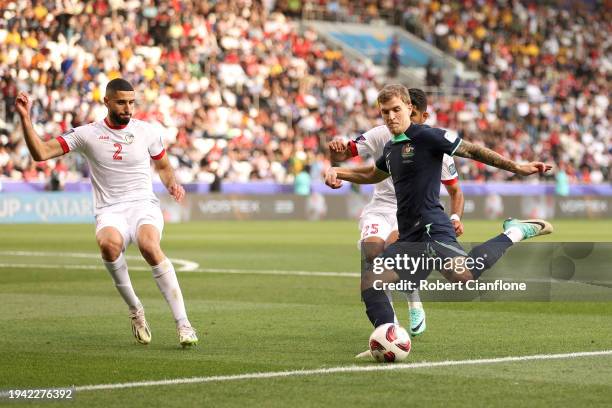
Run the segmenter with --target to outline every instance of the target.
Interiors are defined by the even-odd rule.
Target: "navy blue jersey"
[[[395,189],[397,201],[397,216],[400,239],[405,239],[418,230],[425,228],[429,224],[447,224],[449,221],[439,200],[441,172],[443,157],[445,153],[451,156],[461,143],[461,139],[445,130],[424,125],[412,124],[402,135],[396,135],[384,147],[383,154],[376,162],[377,168],[391,175]]]

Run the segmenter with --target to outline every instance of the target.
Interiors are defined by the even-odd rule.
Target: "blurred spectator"
[[[299,30],[299,25],[288,17],[321,6],[338,18],[359,23],[400,13],[397,22],[409,22],[406,27],[482,73],[482,81],[458,81],[455,95],[430,94],[430,124],[456,130],[462,137],[486,145],[517,160],[542,160],[565,164],[570,182],[609,182],[611,149],[609,82],[612,69],[609,8],[595,13],[518,0],[504,6],[500,2],[376,1],[238,0],[222,1],[78,1],[22,0],[0,3],[0,89],[4,103],[0,103],[0,178],[47,182],[55,168],[30,162],[12,106],[18,89],[31,93],[36,101],[32,113],[39,134],[46,139],[57,136],[75,126],[104,117],[103,90],[107,81],[120,75],[130,80],[143,97],[135,117],[158,122],[166,128],[164,137],[180,182],[207,182],[219,187],[221,180],[247,182],[262,180],[291,183],[305,165],[311,166],[313,180],[329,165],[324,154],[325,143],[335,137],[351,138],[382,123],[376,105],[377,84],[373,67],[346,58],[343,53],[323,43],[312,29]],[[470,161],[458,160],[457,166],[463,178],[471,180],[513,180],[512,175]],[[62,176],[67,181],[79,180],[88,173],[85,162],[77,155],[64,158]],[[432,65],[429,83],[436,85],[441,80]]]
[[[565,170],[565,165],[561,162],[556,172],[555,177],[556,184],[555,187],[555,193],[560,196],[568,196],[570,192],[570,187],[569,178]]]
[[[390,45],[389,53],[388,66],[388,77],[393,78],[397,77],[401,62],[400,57],[400,53],[401,51],[398,37],[394,36]]]
[[[310,195],[311,189],[311,183],[310,166],[305,165],[302,169],[296,176],[294,182],[294,193],[298,195],[306,195],[304,196]]]

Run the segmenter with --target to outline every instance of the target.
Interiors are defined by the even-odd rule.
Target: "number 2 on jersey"
[[[122,145],[119,143],[114,143],[114,147],[117,149],[114,154],[113,156],[113,160],[122,160],[122,156],[120,154],[122,150]]]

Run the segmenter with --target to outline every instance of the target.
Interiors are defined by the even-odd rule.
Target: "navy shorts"
[[[466,258],[467,254],[457,241],[454,229],[450,223],[429,224],[422,228],[400,237],[398,241],[390,245],[379,257],[384,259],[378,263],[384,263],[386,258],[392,258],[394,262],[389,261],[387,265],[392,263],[395,265],[394,269],[402,280],[412,281],[416,283],[427,278],[433,269],[438,269],[444,260],[461,256]]]

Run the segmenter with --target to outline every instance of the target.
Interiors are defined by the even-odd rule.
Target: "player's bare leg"
[[[139,227],[137,233],[137,245],[143,257],[151,267],[155,279],[158,287],[169,305],[176,323],[179,339],[179,343],[184,347],[197,344],[198,339],[195,331],[188,320],[183,298],[182,294],[174,268],[171,262],[165,255],[161,249],[160,244],[160,234],[156,227],[150,224],[144,224]]]
[[[116,228],[108,226],[101,229],[97,232],[96,238],[106,268],[109,272],[113,280],[118,291],[128,306],[130,319],[132,327],[133,334],[137,341],[142,344],[148,344],[151,340],[151,332],[144,315],[144,309],[132,286],[128,271],[128,268],[123,251],[124,244],[122,235]]]

